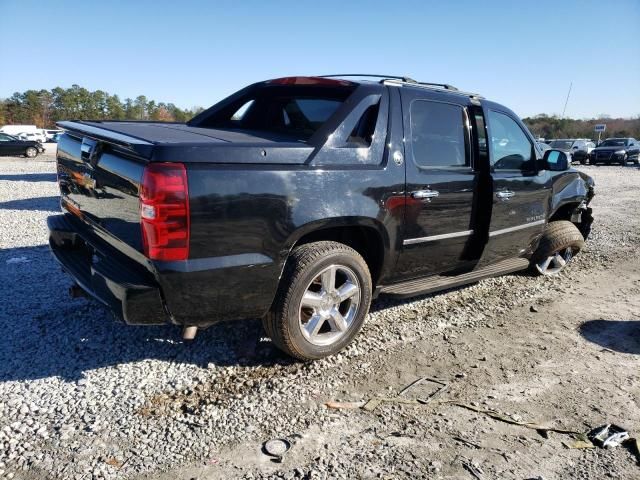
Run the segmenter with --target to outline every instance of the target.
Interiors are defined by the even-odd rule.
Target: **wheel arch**
[[[590,234],[592,221],[593,223],[592,209],[586,206],[586,202],[582,201],[567,201],[558,205],[549,217],[549,222],[564,220],[572,222],[580,231],[584,239],[586,240]]]
[[[577,172],[567,172],[567,174],[558,177],[554,183],[550,209],[548,217],[549,222],[561,220],[566,220],[575,224],[582,234],[585,240],[589,236],[593,219],[592,210],[588,205],[594,195],[594,181],[589,177]]]
[[[342,217],[308,223],[297,229],[287,242],[287,258],[296,246],[319,241],[335,241],[347,245],[355,250],[363,257],[369,268],[373,285],[377,284],[389,266],[385,263],[389,261],[390,239],[383,225],[375,219],[364,217]]]

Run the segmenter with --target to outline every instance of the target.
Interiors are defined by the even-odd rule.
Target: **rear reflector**
[[[189,258],[190,217],[187,174],[184,165],[179,163],[150,163],[145,167],[140,192],[140,216],[144,253],[149,259],[166,261],[185,260]]]

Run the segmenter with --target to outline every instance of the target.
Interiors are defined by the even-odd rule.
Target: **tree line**
[[[606,124],[606,131],[602,133],[602,138],[615,137],[632,137],[640,140],[640,116],[633,119],[613,118],[603,115],[596,119],[581,120],[551,116],[542,114],[532,117],[524,118],[523,121],[527,126],[534,136],[548,139],[571,138],[588,138],[597,140],[598,134],[594,130],[595,124]]]
[[[0,125],[11,124],[24,124],[35,125],[40,128],[55,128],[55,121],[68,120],[144,120],[185,122],[204,109],[197,107],[183,110],[172,103],[154,102],[142,94],[134,99],[128,98],[121,100],[118,95],[113,95],[101,90],[91,91],[77,85],[73,85],[69,88],[57,87],[51,90],[30,90],[14,93],[10,98],[0,99]]]
[[[113,95],[101,90],[91,91],[77,85],[65,89],[60,87],[49,90],[28,90],[22,93],[17,92],[7,99],[0,99],[0,125],[11,124],[33,124],[41,128],[53,128],[58,120],[144,120],[185,122],[203,110],[200,106],[183,110],[172,103],[154,102],[142,94],[134,99],[128,98],[121,100],[118,95]],[[524,118],[523,121],[535,136],[547,139],[560,138],[597,138],[593,125],[600,123],[608,124],[604,137],[632,137],[640,139],[640,116],[633,119],[612,118],[602,115],[598,119],[582,120],[556,117],[542,114],[536,116]]]

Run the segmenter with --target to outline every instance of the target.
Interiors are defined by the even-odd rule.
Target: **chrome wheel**
[[[349,330],[357,315],[361,300],[361,288],[356,275],[350,268],[342,265],[330,265],[319,273],[308,285],[301,299],[299,311],[299,325],[304,338],[312,344],[322,346],[330,345],[336,342]]]
[[[535,265],[538,272],[543,275],[554,275],[559,273],[571,260],[573,256],[573,251],[570,246],[551,255],[540,261]]]
[[[37,151],[35,148],[31,147],[27,148],[25,153],[28,158],[32,158],[36,157],[37,153]]]

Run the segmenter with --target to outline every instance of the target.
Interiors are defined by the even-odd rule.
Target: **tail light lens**
[[[144,253],[150,259],[167,261],[186,260],[189,256],[190,218],[187,175],[184,165],[179,163],[150,163],[145,167],[140,192],[140,215]]]

